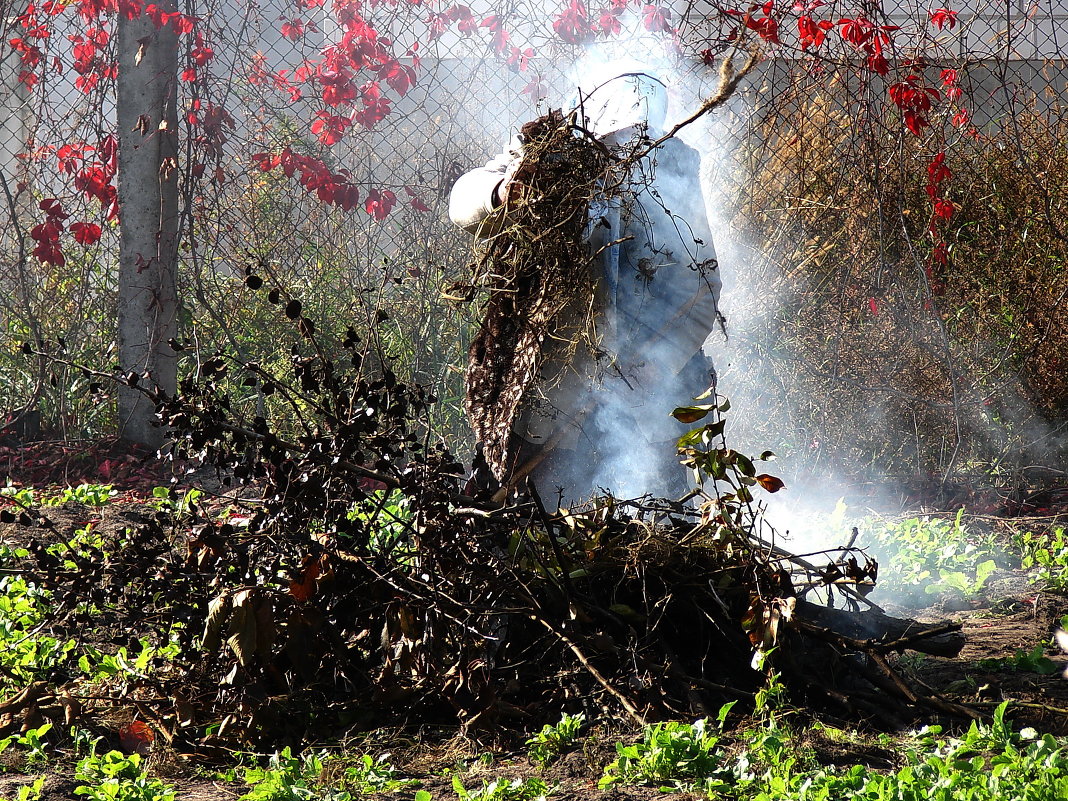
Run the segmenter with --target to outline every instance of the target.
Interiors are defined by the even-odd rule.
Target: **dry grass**
[[[821,460],[886,472],[934,475],[1049,458],[1055,442],[1047,433],[1064,422],[1068,392],[1068,333],[1057,322],[1066,308],[1068,245],[1063,207],[1068,197],[1068,153],[1065,123],[1036,114],[1014,117],[1003,132],[976,141],[922,142],[874,124],[867,130],[828,92],[766,119],[759,146],[748,152],[736,225],[755,243],[756,262],[763,262],[761,304],[771,327],[746,345],[748,361],[769,367],[752,375],[766,387],[746,390],[761,397],[767,422],[754,436],[779,437],[784,428],[804,436],[784,447],[819,449]],[[927,268],[931,247],[926,164],[942,148],[953,175],[945,188],[957,211],[942,231],[951,253],[947,269]]]

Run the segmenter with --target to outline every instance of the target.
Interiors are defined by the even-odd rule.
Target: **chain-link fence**
[[[204,350],[224,345],[250,358],[282,363],[283,321],[241,285],[247,267],[304,301],[305,313],[326,333],[356,323],[402,371],[435,386],[443,397],[436,429],[454,442],[466,436],[458,401],[466,331],[477,310],[442,299],[442,289],[462,276],[472,243],[444,215],[452,180],[499,149],[511,129],[550,105],[559,106],[610,57],[648,63],[668,77],[677,117],[715,87],[719,66],[735,46],[761,46],[766,60],[727,109],[681,133],[703,153],[706,191],[726,280],[727,342],[716,341],[723,383],[756,446],[783,449],[808,470],[842,459],[922,473],[998,462],[1010,453],[1040,454],[1056,445],[1065,405],[1064,360],[1065,224],[1065,0],[974,3],[957,13],[912,2],[724,6],[701,1],[669,7],[615,3],[599,9],[579,2],[469,7],[459,4],[190,0],[171,24],[182,25],[181,75],[175,76],[182,112],[181,334]],[[110,358],[118,236],[109,208],[115,43],[109,17],[82,10],[108,4],[8,5],[0,67],[0,154],[6,215],[2,260],[4,353],[25,339],[66,342],[78,360],[99,363]],[[66,434],[107,429],[109,408],[69,390],[79,375],[3,356],[3,408],[38,407],[47,428]],[[53,197],[62,203],[61,234],[39,229],[57,216],[39,204]]]

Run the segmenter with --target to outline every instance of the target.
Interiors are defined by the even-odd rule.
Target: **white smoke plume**
[[[737,346],[764,337],[777,306],[777,259],[746,242],[729,223],[734,217],[729,177],[741,171],[734,152],[752,112],[744,89],[722,109],[683,129],[678,137],[699,152],[701,197],[670,209],[677,221],[694,219],[706,209],[723,284],[720,307],[727,321],[724,332],[711,330],[705,348],[720,376],[719,393],[731,400],[732,409],[727,415],[727,445],[748,454],[773,449],[781,458],[768,469],[785,480],[788,488],[766,499],[768,519],[782,536],[789,534],[788,546],[806,551],[840,544],[822,521],[835,511],[839,498],[857,494],[829,474],[820,460],[819,441],[793,424],[783,390],[765,363],[748,358],[753,349]],[[597,393],[597,404],[583,424],[585,440],[575,449],[573,462],[558,475],[545,478],[540,489],[545,497],[556,498],[554,483],[571,486],[563,501],[568,502],[602,489],[621,497],[636,497],[650,491],[663,490],[665,471],[678,475],[678,489],[685,489],[686,475],[675,456],[672,441],[689,428],[669,417],[673,406],[688,404],[708,383],[682,380],[658,385],[655,392],[634,392],[624,387]],[[538,108],[532,102],[489,120],[480,130],[503,145],[519,125],[503,126],[501,120],[526,121],[551,108],[571,109],[577,95],[584,97],[622,73],[649,73],[668,86],[667,128],[690,115],[717,88],[717,72],[685,61],[670,37],[647,33],[637,17],[626,18],[622,35],[590,45],[559,83],[551,84],[549,98]],[[647,355],[648,362],[661,359],[654,346]],[[673,300],[670,292],[661,301],[668,308]]]
[[[790,412],[790,399],[765,360],[753,359],[753,343],[765,339],[781,303],[775,288],[782,285],[777,258],[749,242],[731,221],[735,219],[737,177],[743,170],[737,150],[753,110],[745,87],[722,108],[680,131],[679,137],[700,153],[702,193],[723,282],[720,306],[727,325],[710,333],[704,348],[719,375],[718,393],[732,402],[727,417],[727,445],[750,455],[771,449],[780,456],[767,470],[784,479],[788,487],[774,495],[760,493],[768,530],[785,546],[796,551],[810,552],[843,544],[850,526],[842,513],[863,514],[871,508],[892,508],[894,499],[874,496],[842,479],[832,465],[822,463],[819,437],[800,429]],[[664,456],[664,444],[625,427],[634,411],[619,407],[643,401],[647,418],[667,417],[674,406],[688,403],[705,387],[679,381],[638,402],[630,392],[619,392],[607,399],[593,423],[602,443],[592,485],[628,498],[664,485],[658,472],[674,468]],[[585,91],[623,72],[651,72],[669,86],[670,103],[667,126],[690,115],[717,87],[717,71],[686,64],[669,38],[645,33],[637,20],[631,20],[623,36],[590,47],[571,72],[572,80]],[[671,210],[681,218],[695,213],[696,206]],[[688,426],[674,425],[675,436],[683,434]]]

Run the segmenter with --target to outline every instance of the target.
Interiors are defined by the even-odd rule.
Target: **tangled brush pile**
[[[556,110],[522,127],[523,158],[512,181],[521,187],[519,197],[504,204],[491,219],[501,230],[482,241],[471,279],[472,289],[488,292],[480,328],[469,349],[465,408],[491,469],[501,479],[508,471],[510,434],[525,394],[548,359],[569,363],[595,309],[596,278],[585,239],[591,201],[607,182],[615,160],[605,146]]]

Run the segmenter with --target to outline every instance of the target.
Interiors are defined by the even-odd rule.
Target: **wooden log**
[[[872,610],[855,612],[823,606],[799,599],[794,610],[794,618],[799,628],[812,630],[813,626],[839,638],[852,647],[883,653],[895,650],[912,650],[936,656],[956,657],[964,647],[966,637],[961,630],[963,624],[946,621],[930,624],[921,623],[911,619],[900,619]]]

